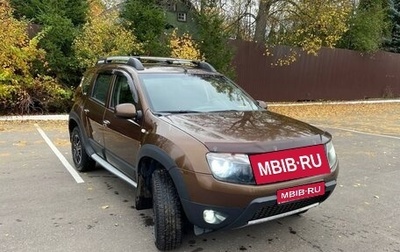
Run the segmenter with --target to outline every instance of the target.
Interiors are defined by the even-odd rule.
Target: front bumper
[[[260,223],[287,216],[308,210],[308,209],[318,205],[329,197],[336,186],[336,179],[325,183],[325,194],[320,196],[286,203],[277,205],[277,195],[268,196],[254,199],[246,208],[238,208],[215,206],[200,204],[185,200],[181,201],[187,217],[191,223],[195,225],[195,233],[200,234],[218,230],[232,229]],[[205,222],[203,218],[203,210],[213,210],[224,214],[228,217],[224,221],[218,224],[210,224]]]

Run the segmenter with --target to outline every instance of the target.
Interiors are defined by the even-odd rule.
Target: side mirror
[[[268,107],[267,103],[265,101],[257,100],[259,106],[265,109],[269,108]]]
[[[136,117],[137,115],[136,106],[131,103],[124,103],[117,105],[115,108],[115,113],[117,117],[120,117],[130,119]]]

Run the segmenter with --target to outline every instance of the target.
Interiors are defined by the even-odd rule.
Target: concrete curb
[[[307,106],[330,105],[346,105],[369,104],[373,104],[396,103],[400,103],[400,99],[392,99],[388,100],[373,100],[351,101],[347,101],[325,102],[312,102],[290,103],[268,103],[268,107],[291,106]],[[68,121],[68,114],[62,115],[34,115],[12,116],[0,116],[0,121]]]
[[[311,102],[287,103],[269,103],[268,106],[306,106],[325,105],[348,105],[367,104],[375,104],[394,103],[400,103],[400,99],[389,99],[385,100],[381,99],[383,100],[370,100],[350,101],[341,101],[321,102]]]
[[[0,116],[0,121],[67,121],[68,119],[68,115],[24,115],[20,116]]]

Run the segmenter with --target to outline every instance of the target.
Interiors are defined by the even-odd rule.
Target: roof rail
[[[199,68],[212,72],[217,72],[215,68],[210,64],[204,61],[193,61],[193,63],[197,64]]]
[[[98,60],[97,64],[101,64],[120,63],[129,65],[139,70],[144,70],[143,62],[152,63],[164,63],[168,65],[190,65],[211,72],[217,72],[213,66],[205,61],[193,60],[174,58],[162,57],[140,56],[110,56],[112,57],[102,58]]]
[[[110,56],[112,57],[103,58],[98,60],[97,64],[102,64],[117,63],[121,63],[126,64],[135,68],[138,70],[144,70],[143,64],[140,61],[137,57],[127,56]]]
[[[204,61],[192,60],[176,58],[161,57],[141,56],[136,56],[137,59],[142,62],[146,62],[165,63],[171,65],[175,64],[176,65],[191,65],[210,72],[217,72],[214,67],[210,64]]]

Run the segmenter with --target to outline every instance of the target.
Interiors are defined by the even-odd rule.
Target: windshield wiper
[[[218,110],[212,111],[210,112],[217,113],[232,112],[242,112],[244,111],[233,109],[228,109],[226,110]]]
[[[196,113],[200,113],[203,111],[187,110],[178,110],[174,111],[157,111],[158,114],[183,114]]]

